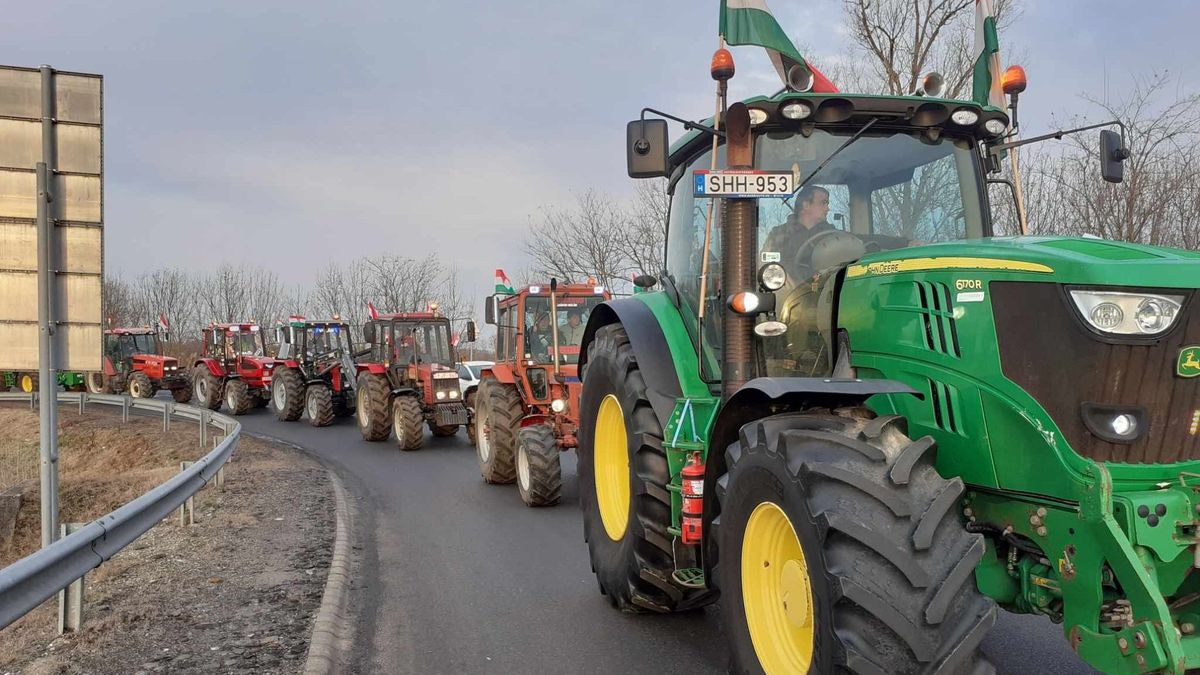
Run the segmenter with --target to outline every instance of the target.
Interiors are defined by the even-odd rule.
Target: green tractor
[[[602,593],[622,611],[674,612],[719,600],[734,673],[990,673],[978,647],[1001,609],[1050,617],[1082,660],[1108,673],[1185,672],[1200,661],[1200,347],[1200,254],[1082,237],[994,237],[987,174],[998,166],[1010,121],[1005,110],[962,100],[788,91],[744,101],[668,146],[665,120],[641,118],[626,131],[630,176],[667,178],[670,206],[664,273],[636,281],[662,289],[604,303],[592,312],[581,348],[580,498],[591,562]],[[1126,152],[1118,134],[1102,131],[1103,176],[1119,182]]]

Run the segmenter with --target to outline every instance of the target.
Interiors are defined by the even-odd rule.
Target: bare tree
[[[665,265],[664,257],[669,207],[669,197],[667,193],[667,179],[661,178],[650,181],[642,180],[636,182],[634,197],[629,207],[629,215],[626,228],[622,232],[621,249],[634,273],[659,274]]]
[[[130,285],[120,277],[105,277],[102,283],[102,304],[106,325],[119,326],[125,326],[132,325],[137,319],[136,295]]]
[[[249,310],[249,276],[244,268],[223,263],[212,275],[203,279],[200,283],[200,303],[201,323],[206,324],[211,321],[224,322],[236,322],[245,320]]]
[[[174,334],[182,336],[193,336],[200,328],[196,315],[197,301],[195,280],[186,273],[177,269],[164,268],[143,274],[136,282],[136,293],[138,297],[138,322],[154,325],[160,313],[166,317]]]
[[[629,215],[623,207],[610,197],[590,188],[579,196],[572,208],[543,208],[541,222],[534,223],[525,242],[526,251],[532,260],[533,271],[547,277],[555,277],[564,282],[579,283],[591,277],[610,289],[618,282],[624,283],[632,269],[627,249],[628,243]]]

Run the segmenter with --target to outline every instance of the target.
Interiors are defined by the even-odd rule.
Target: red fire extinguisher
[[[698,451],[692,454],[682,471],[682,542],[686,545],[698,545],[702,542],[703,520],[703,487],[705,471],[705,467]]]

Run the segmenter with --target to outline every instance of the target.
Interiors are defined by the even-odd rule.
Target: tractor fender
[[[520,420],[519,427],[524,428],[541,424],[546,424],[551,422],[551,418],[549,416],[541,414],[530,414]]]
[[[371,374],[387,374],[388,368],[381,363],[370,363],[363,365],[359,372],[365,371]]]
[[[419,392],[415,389],[410,387],[402,387],[398,388],[392,389],[392,394],[395,396],[419,396]]]
[[[110,357],[104,355],[102,363],[102,374],[108,377],[115,376],[117,372]]]
[[[665,428],[678,398],[682,396],[682,389],[674,365],[675,361],[658,319],[646,304],[633,298],[626,298],[606,302],[599,305],[592,311],[581,341],[578,370],[581,380],[585,380],[587,354],[595,333],[604,326],[619,322],[624,327],[637,358],[637,364],[647,386],[647,396],[661,425]]]
[[[299,368],[299,364],[297,361],[290,359],[285,359],[277,361],[277,367],[282,366],[290,368]]]
[[[194,363],[193,368],[203,365],[208,369],[210,373],[217,377],[224,377],[225,375],[215,359],[199,359]]]
[[[919,395],[917,391],[899,381],[880,379],[847,379],[791,377],[763,377],[751,380],[737,390],[719,410],[709,437],[705,466],[704,495],[716,495],[716,480],[726,472],[726,448],[735,441],[742,426],[768,415],[819,408],[832,409],[860,405],[873,396],[883,394],[906,394]],[[711,573],[711,565],[715,560],[715,541],[708,540],[711,528],[705,527],[703,548],[706,573]],[[718,503],[716,499],[704,499],[704,523],[710,523],[718,514]]]
[[[512,365],[508,363],[497,363],[492,366],[481,371],[481,381],[484,376],[490,375],[499,382],[503,384],[515,384],[516,380]]]

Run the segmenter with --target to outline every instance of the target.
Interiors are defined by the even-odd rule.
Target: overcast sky
[[[289,283],[308,283],[316,266],[368,254],[426,255],[436,250],[461,268],[469,288],[489,289],[493,267],[522,267],[521,239],[541,205],[567,205],[577,192],[592,186],[623,197],[633,186],[624,174],[623,125],[647,105],[697,119],[710,113],[713,87],[706,66],[716,44],[717,0],[521,1],[287,2],[56,2],[9,2],[0,43],[0,63],[100,73],[105,77],[106,262],[109,270],[129,277],[163,265],[203,271],[225,261],[264,263]],[[1001,37],[1002,51],[1022,54],[1031,84],[1023,100],[1022,126],[1027,135],[1049,128],[1050,115],[1081,111],[1080,91],[1118,95],[1133,73],[1170,68],[1186,91],[1200,89],[1200,44],[1194,38],[1200,1],[1024,0],[1024,17]],[[783,26],[817,64],[844,51],[841,0],[770,0]],[[735,48],[739,69],[730,91],[738,99],[776,88],[769,62],[758,48]]]

